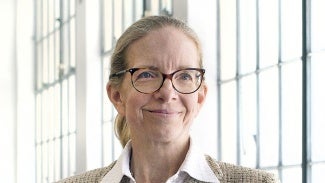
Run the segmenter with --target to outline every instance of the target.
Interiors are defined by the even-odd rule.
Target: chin
[[[180,141],[183,139],[189,138],[188,132],[187,135],[179,131],[177,132],[169,132],[163,131],[165,132],[159,132],[152,134],[151,139],[152,137],[153,141],[163,143],[171,143],[175,142]]]

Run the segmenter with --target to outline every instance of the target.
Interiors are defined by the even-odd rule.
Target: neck
[[[177,172],[184,160],[188,150],[190,141],[189,142],[189,138],[182,142],[172,143],[149,143],[151,144],[143,143],[137,143],[137,141],[132,140],[132,152],[130,162],[130,169],[133,175],[137,182],[165,182],[166,180]]]

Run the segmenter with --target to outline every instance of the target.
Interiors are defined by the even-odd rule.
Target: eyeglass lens
[[[164,80],[164,77],[169,77],[169,75],[165,75],[158,71],[159,70],[145,69],[137,69],[132,75],[132,83],[135,89],[143,93],[152,93],[160,89],[160,88],[163,84]],[[174,89],[181,93],[190,93],[194,92],[200,87],[202,80],[202,74],[199,70],[191,69],[183,69],[170,74],[173,77],[171,78]]]

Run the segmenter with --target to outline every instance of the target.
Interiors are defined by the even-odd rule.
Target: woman
[[[91,171],[66,179],[61,182],[100,182],[104,183],[135,182],[141,183],[148,182],[154,183],[167,182],[276,182],[275,178],[269,173],[259,170],[255,170],[218,162],[198,151],[192,142],[189,133],[192,122],[197,115],[205,100],[207,92],[207,86],[204,80],[204,71],[202,61],[202,56],[200,44],[196,35],[185,23],[173,18],[162,16],[153,16],[144,18],[130,26],[123,34],[118,41],[111,59],[111,73],[107,87],[108,96],[118,112],[115,123],[116,132],[124,149],[119,159],[107,167]]]

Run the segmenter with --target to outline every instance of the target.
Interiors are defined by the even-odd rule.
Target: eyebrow
[[[158,67],[154,66],[150,65],[152,66],[148,65],[141,65],[139,66],[134,66],[134,68],[147,68],[153,70],[161,71]],[[174,70],[178,70],[190,68],[198,68],[200,67],[186,66],[182,66]]]

